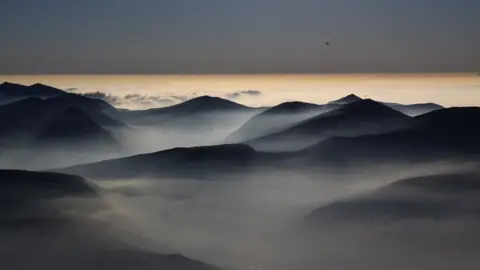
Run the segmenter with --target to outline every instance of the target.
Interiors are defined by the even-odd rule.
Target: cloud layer
[[[232,99],[236,99],[240,98],[244,96],[258,96],[262,95],[262,92],[258,90],[243,90],[241,91],[240,91],[229,93],[226,96],[227,98]]]
[[[183,95],[179,95],[172,93],[167,93],[163,95],[149,95],[133,93],[128,93],[124,95],[116,95],[106,92],[96,91],[80,93],[78,88],[69,88],[64,91],[73,92],[91,98],[101,99],[115,106],[134,108],[138,109],[141,108],[150,108],[171,106],[202,95],[196,92]],[[217,93],[227,99],[236,100],[247,97],[258,97],[264,94],[258,90],[241,90],[241,91],[222,93]]]

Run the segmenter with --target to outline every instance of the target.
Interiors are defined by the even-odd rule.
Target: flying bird
[[[329,46],[330,44],[329,40],[327,43],[326,41],[326,46]]]

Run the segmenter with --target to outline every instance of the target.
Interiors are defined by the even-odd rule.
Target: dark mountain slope
[[[45,100],[38,98],[29,98],[7,104],[0,107],[0,145],[14,148],[22,145],[26,145],[28,141],[34,134],[51,120],[61,114],[70,107],[80,108],[96,122],[103,126],[111,128],[126,128],[125,124],[105,114],[104,111],[108,112],[116,109],[101,101],[99,101],[79,96],[63,95],[65,96],[50,98]]]
[[[132,245],[128,244],[118,237],[120,235],[113,224],[117,219],[110,220],[100,214],[112,210],[102,200],[99,189],[93,186],[86,180],[80,177],[62,174],[7,170],[0,170],[0,236],[2,240],[0,244],[0,256],[3,268],[24,270],[35,269],[91,269],[95,270],[106,269],[131,270],[164,269],[215,270],[216,268],[180,255],[164,255],[146,251]]]
[[[125,117],[132,120],[153,117],[165,117],[166,119],[171,118],[188,116],[192,116],[196,114],[206,114],[220,112],[232,112],[245,111],[253,109],[228,100],[216,97],[206,96],[201,96],[172,106],[140,111],[127,111],[123,112]]]
[[[366,99],[344,105],[338,109],[308,119],[300,123],[282,131],[254,140],[246,142],[250,145],[259,150],[297,150],[311,145],[328,138],[338,136],[357,136],[369,134],[384,133],[409,127],[411,118],[382,104],[369,99]]]
[[[86,111],[93,111],[102,112],[108,114],[112,113],[115,114],[117,110],[112,105],[103,100],[91,98],[76,94],[72,93],[68,93],[63,95],[51,98],[45,100],[46,103],[53,107],[57,107],[64,108],[74,106],[82,109]]]
[[[267,135],[281,130],[287,128],[292,125],[319,114],[331,110],[330,106],[324,106],[315,104],[300,102],[286,102],[268,109],[254,116],[250,119],[237,130],[230,135],[226,140],[227,142],[244,141],[253,139]]]
[[[477,122],[480,117],[480,108],[452,108],[439,110],[423,115],[414,118],[414,125],[410,128],[396,132],[352,138],[332,138],[319,143],[301,152],[303,154],[311,157],[316,155],[317,159],[355,162],[386,161],[397,161],[412,162],[426,160],[457,159],[470,158],[480,155],[480,144],[478,140],[480,136],[480,127]]]
[[[109,131],[105,130],[94,121],[84,112],[80,109],[75,107],[69,107],[59,115],[46,123],[39,131],[35,137],[35,142],[37,147],[46,148],[59,147],[63,149],[74,147],[82,151],[91,151],[95,149],[101,151],[108,150],[115,150],[120,148],[120,144],[116,141]]]
[[[59,171],[64,172],[73,173],[87,177],[96,178],[118,178],[151,177],[159,178],[170,177],[187,177],[200,179],[213,177],[224,174],[235,176],[234,172],[245,171],[250,165],[254,165],[255,152],[251,147],[244,145],[219,145],[217,146],[210,146],[187,148],[176,148],[164,151],[149,154],[145,154],[124,158],[77,166],[61,169]]]
[[[262,111],[262,109],[248,107],[223,99],[215,97],[203,96],[173,106],[162,108],[143,111],[127,111],[121,112],[121,119],[134,127],[150,129],[165,141],[170,141],[185,137],[194,136],[185,143],[179,145],[190,145],[188,141],[200,141],[200,144],[213,144],[220,143],[230,134],[252,116]],[[192,130],[196,131],[192,135]]]
[[[62,90],[49,86],[37,83],[30,86],[28,86],[6,82],[0,84],[0,97],[9,98],[18,98],[41,97],[51,97],[66,94],[66,92]]]
[[[363,99],[353,94],[351,94],[337,100],[332,101],[327,104],[336,105],[343,105],[355,102],[360,101]]]

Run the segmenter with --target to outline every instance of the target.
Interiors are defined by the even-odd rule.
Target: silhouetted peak
[[[229,100],[207,95],[206,95],[198,97],[194,98],[193,98],[185,102],[185,103],[189,102],[188,103],[206,102],[213,103],[236,103]]]
[[[85,109],[114,109],[114,107],[107,102],[101,99],[95,99],[76,94],[72,93],[66,93],[64,94],[49,98],[46,101],[47,103],[65,106],[69,106],[78,107]]]
[[[4,83],[0,84],[0,94],[9,95],[17,95],[22,94],[27,87],[27,86],[19,84],[17,84],[9,82],[2,82]]]
[[[285,102],[271,108],[270,110],[280,111],[289,112],[301,111],[305,110],[314,109],[319,107],[319,105],[311,103],[300,102],[298,101],[295,101],[291,102]]]
[[[192,100],[198,100],[196,101],[205,100],[227,100],[225,99],[224,99],[217,97],[207,95],[203,95],[203,96],[196,97],[191,99]]]
[[[345,105],[340,108],[341,111],[349,113],[366,114],[382,116],[405,116],[404,114],[393,109],[379,102],[375,101],[371,99],[363,99],[358,101],[350,103]]]
[[[361,100],[361,98],[354,94],[350,94],[345,97],[342,99],[349,100]]]
[[[35,84],[30,85],[30,87],[51,87],[44,84],[39,83],[35,83]]]
[[[46,97],[57,96],[65,93],[63,90],[57,89],[53,87],[41,84],[36,84],[28,86],[6,82],[0,85],[0,93],[10,96],[14,97],[18,97],[22,98],[35,96],[42,97]]]
[[[350,94],[340,99],[329,102],[328,104],[341,104],[339,105],[351,103],[362,100],[363,99],[359,97],[354,94]]]
[[[179,104],[167,108],[185,109],[189,112],[201,111],[220,110],[228,110],[243,109],[247,108],[247,107],[229,100],[217,97],[207,96],[201,96],[189,100]]]
[[[16,87],[23,88],[27,87],[27,86],[19,84],[13,83],[6,81],[0,84],[0,88],[7,87]]]
[[[41,91],[45,93],[46,94],[50,93],[55,94],[64,93],[64,91],[51,86],[39,83],[37,83],[30,86],[29,87],[30,89],[34,89],[37,91]]]

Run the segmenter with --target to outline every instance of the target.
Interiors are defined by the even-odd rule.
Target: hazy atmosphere
[[[480,261],[480,0],[82,0],[3,0],[0,5],[0,268],[4,270],[350,270],[479,270]]]

